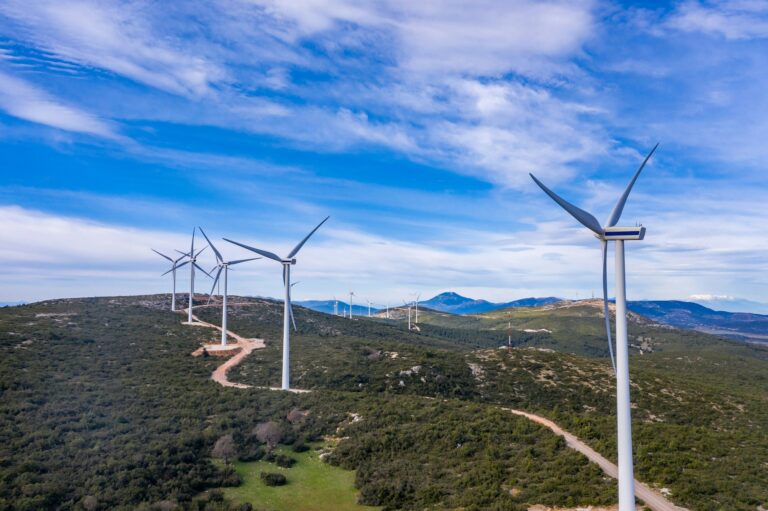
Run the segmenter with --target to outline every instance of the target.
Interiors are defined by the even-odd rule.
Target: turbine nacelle
[[[281,260],[282,264],[284,264],[295,265],[297,261],[296,257],[291,259],[283,259]]]
[[[606,240],[643,240],[645,235],[646,230],[644,226],[624,227],[619,227],[615,226],[605,228],[602,236],[599,236],[599,239]]]

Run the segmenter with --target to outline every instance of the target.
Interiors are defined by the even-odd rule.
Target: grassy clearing
[[[289,510],[293,511],[310,509],[314,511],[355,511],[381,509],[377,507],[364,506],[357,503],[357,490],[354,485],[355,473],[323,462],[319,458],[319,452],[315,444],[308,452],[296,453],[288,449],[277,448],[277,452],[283,453],[296,459],[297,463],[289,469],[280,467],[273,463],[264,461],[235,463],[235,468],[242,480],[241,486],[223,489],[226,498],[241,503],[249,502],[258,510],[278,511]],[[269,487],[258,477],[262,471],[283,473],[289,482],[285,486]]]

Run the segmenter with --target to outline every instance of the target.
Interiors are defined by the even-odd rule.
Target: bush
[[[290,468],[296,463],[295,459],[290,457],[283,454],[277,454],[270,451],[263,459],[269,462],[272,462],[283,468]]]
[[[260,477],[264,483],[268,486],[281,486],[286,484],[287,480],[285,476],[280,473],[266,472],[261,472]]]

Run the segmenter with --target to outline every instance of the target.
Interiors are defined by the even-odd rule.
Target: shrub
[[[286,484],[287,480],[285,476],[281,473],[267,472],[261,472],[260,477],[265,484],[269,486],[281,486]]]

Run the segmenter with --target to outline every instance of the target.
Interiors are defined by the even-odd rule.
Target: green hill
[[[355,472],[360,502],[390,509],[526,509],[532,505],[566,506],[615,503],[615,483],[548,431],[500,408],[521,408],[549,416],[611,459],[615,450],[611,367],[602,351],[602,318],[590,305],[530,308],[459,317],[428,311],[420,314],[421,332],[407,332],[403,321],[361,318],[352,321],[295,307],[298,331],[292,339],[293,385],[316,391],[299,395],[255,389],[225,389],[210,381],[209,374],[221,359],[189,357],[202,340],[216,338],[212,330],[181,325],[182,316],[166,312],[166,297],[151,296],[53,301],[0,310],[0,509],[240,509],[242,502],[222,500],[212,488],[240,483],[237,473],[210,461],[215,440],[230,433],[243,459],[262,459],[268,450],[253,434],[255,424],[272,420],[283,430],[282,444],[290,447],[325,437],[340,439],[328,461]],[[730,342],[712,336],[662,327],[638,318],[631,323],[633,396],[637,478],[670,490],[674,501],[693,510],[751,510],[768,502],[768,434],[768,349]],[[281,305],[273,301],[233,298],[229,317],[231,329],[245,336],[267,338],[268,348],[254,352],[229,374],[231,380],[262,386],[278,383],[280,362]],[[513,350],[500,350],[509,320],[514,323]],[[200,318],[218,323],[219,308],[199,308]],[[308,410],[305,420],[288,421],[289,411]]]

